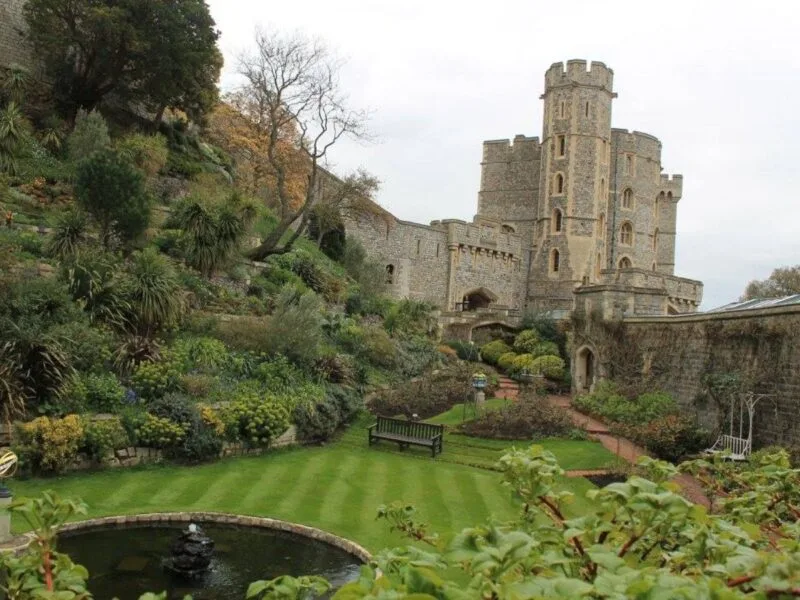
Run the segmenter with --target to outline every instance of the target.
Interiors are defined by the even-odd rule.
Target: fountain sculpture
[[[165,561],[165,567],[172,572],[187,578],[196,578],[208,571],[214,552],[214,542],[203,531],[200,527],[191,523],[186,530],[182,531],[171,547],[171,557]]]

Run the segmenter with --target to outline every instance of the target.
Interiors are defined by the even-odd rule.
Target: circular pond
[[[335,588],[357,577],[362,561],[354,555],[328,543],[293,533],[263,528],[211,523],[200,523],[205,533],[214,541],[215,550],[209,571],[195,579],[187,579],[164,570],[164,559],[170,555],[170,546],[187,524],[158,523],[151,525],[130,525],[69,531],[59,537],[59,551],[69,554],[73,561],[86,567],[90,572],[89,588],[96,598],[118,598],[122,600],[135,600],[144,592],[168,591],[168,598],[181,598],[190,593],[195,600],[215,600],[243,598],[248,585],[255,580],[268,580],[283,575],[319,575],[330,581]]]

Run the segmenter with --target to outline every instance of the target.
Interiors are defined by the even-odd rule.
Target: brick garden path
[[[575,410],[572,406],[570,396],[549,396],[548,401],[552,404],[565,410],[577,426],[583,429],[593,438],[598,440],[610,451],[629,463],[634,464],[639,457],[647,454],[646,450],[626,439],[618,437],[611,433],[606,425],[596,420]],[[673,480],[681,486],[683,496],[691,502],[709,507],[710,503],[704,493],[701,485],[692,476],[682,473]],[[567,476],[583,476],[597,472],[569,471]]]
[[[518,383],[509,378],[501,375],[498,380],[499,384],[499,389],[494,395],[495,397],[500,398],[515,399],[518,395],[519,391],[519,387]]]

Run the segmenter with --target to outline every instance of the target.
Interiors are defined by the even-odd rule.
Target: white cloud
[[[226,56],[225,86],[234,82],[235,55],[247,47],[257,24],[282,30],[298,30],[321,37],[348,60],[342,79],[354,105],[375,109],[372,127],[382,142],[373,146],[343,145],[334,158],[341,171],[364,166],[384,180],[380,201],[401,218],[423,222],[442,217],[471,218],[476,208],[482,140],[540,134],[543,75],[550,63],[575,57],[603,61],[615,70],[614,126],[650,132],[662,140],[664,172],[684,173],[684,195],[679,208],[676,273],[706,281],[705,308],[737,298],[749,279],[766,277],[774,266],[800,263],[798,227],[797,162],[800,157],[800,123],[797,106],[800,47],[796,42],[800,3],[788,1],[753,4],[740,1],[678,0],[670,2],[571,0],[558,3],[500,0],[488,4],[459,1],[306,0],[281,4],[259,0],[210,0],[212,12],[223,35],[221,43]]]

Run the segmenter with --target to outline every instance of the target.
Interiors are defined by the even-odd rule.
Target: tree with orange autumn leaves
[[[350,109],[340,87],[338,73],[341,65],[321,42],[296,35],[288,36],[258,31],[254,50],[239,58],[239,72],[244,82],[239,89],[228,95],[210,118],[208,134],[212,142],[226,150],[236,160],[236,180],[245,192],[262,198],[277,211],[278,223],[248,255],[257,260],[288,251],[296,239],[305,232],[315,205],[334,202],[346,207],[365,203],[340,200],[365,193],[371,196],[378,184],[349,186],[348,182],[364,182],[363,177],[347,175],[340,181],[345,190],[327,184],[331,176],[325,168],[335,144],[343,138],[365,139],[368,135],[365,126],[367,116],[365,112]]]

